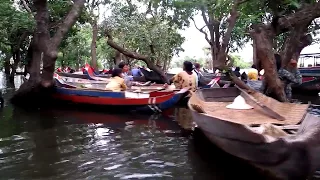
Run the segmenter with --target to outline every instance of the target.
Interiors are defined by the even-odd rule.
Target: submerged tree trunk
[[[67,15],[64,20],[60,25],[53,37],[50,37],[48,24],[49,22],[49,17],[48,4],[47,0],[34,0],[33,2],[37,13],[36,13],[35,17],[36,23],[36,27],[33,39],[32,48],[32,58],[29,71],[30,75],[30,79],[21,86],[13,98],[13,102],[22,103],[28,103],[32,102],[37,99],[37,96],[39,92],[46,94],[46,88],[50,89],[53,85],[53,75],[58,52],[58,48],[61,42],[66,34],[76,21],[79,16],[84,6],[85,0],[80,0],[74,1],[73,6]],[[40,77],[40,64],[42,59],[43,61],[43,67],[42,74]]]
[[[91,62],[92,66],[96,71],[98,67],[97,66],[97,57],[96,48],[96,44],[98,33],[98,29],[97,22],[96,17],[91,24],[92,28],[92,34],[91,51],[91,55],[92,59]]]

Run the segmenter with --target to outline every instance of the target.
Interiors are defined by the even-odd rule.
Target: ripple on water
[[[135,174],[127,175],[120,177],[120,179],[139,179],[148,178],[152,178],[159,177],[157,178],[168,177],[172,177],[174,176],[159,173],[151,174],[147,174],[133,173]]]

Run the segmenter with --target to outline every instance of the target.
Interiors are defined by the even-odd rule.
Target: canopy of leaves
[[[25,32],[26,31],[32,31],[34,25],[34,21],[28,13],[17,8],[12,0],[2,0],[0,4],[0,10],[1,8],[0,15],[0,50],[1,54],[3,54],[10,53],[11,49],[11,47],[14,47],[19,40],[21,34]]]
[[[139,12],[138,5],[132,5],[132,7],[128,6],[126,3],[116,2],[112,4],[112,14],[110,18],[106,19],[107,26],[113,30],[113,35],[116,42],[126,48],[147,56],[152,57],[154,63],[158,63],[162,64],[165,61],[171,60],[172,56],[176,55],[183,50],[180,45],[184,42],[184,38],[178,33],[178,25],[174,25],[167,20],[164,15],[160,15],[162,14],[157,11],[161,11],[161,10],[154,8],[150,14],[146,12]],[[153,50],[150,49],[152,45]],[[152,52],[154,49],[154,53]]]

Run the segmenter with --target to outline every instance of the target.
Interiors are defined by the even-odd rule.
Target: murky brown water
[[[8,100],[14,90],[13,86],[0,79],[0,86],[5,94],[6,106],[0,112],[0,179],[105,179],[179,179],[183,180],[200,179],[246,179],[251,178],[264,179],[263,175],[248,165],[230,156],[202,141],[202,139],[182,136],[181,130],[176,121],[188,127],[190,123],[181,121],[187,117],[187,110],[173,110],[162,116],[124,115],[119,115],[96,112],[86,112],[75,110],[52,109],[48,110],[27,111],[8,104]],[[19,83],[18,77],[15,84]]]

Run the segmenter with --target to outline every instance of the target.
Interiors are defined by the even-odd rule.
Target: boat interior
[[[123,93],[125,98],[136,99],[142,99],[152,97],[157,97],[169,94],[168,92],[172,93],[179,90],[175,89],[168,89],[164,88],[162,85],[153,84],[155,85],[147,86],[133,86],[129,89],[125,91],[118,93]],[[102,92],[100,93],[107,92],[114,92],[105,89],[105,84],[82,84],[69,82],[65,82],[63,78],[59,76],[55,76],[56,84],[59,87],[69,89],[77,89],[77,91],[83,91]]]
[[[237,109],[230,109],[226,107],[228,105],[232,103],[237,96],[241,95],[241,91],[235,87],[231,87],[229,88],[211,88],[198,90],[190,99],[189,103],[189,107],[195,111],[198,111],[198,113],[203,113],[215,119],[226,121],[233,123],[240,124],[252,128],[252,130],[261,131],[261,126],[265,129],[270,129],[266,131],[272,131],[277,132],[273,129],[281,130],[276,133],[281,133],[280,131],[285,131],[290,134],[295,132],[294,130],[298,130],[298,125],[304,118],[307,113],[307,110],[310,104],[305,104],[283,103],[277,101],[258,92],[251,94],[253,98],[277,113],[286,118],[282,121],[272,118],[264,113],[260,106],[258,106],[250,101],[249,101],[242,95],[245,99],[247,104],[253,107],[253,109],[247,109],[243,110]]]

